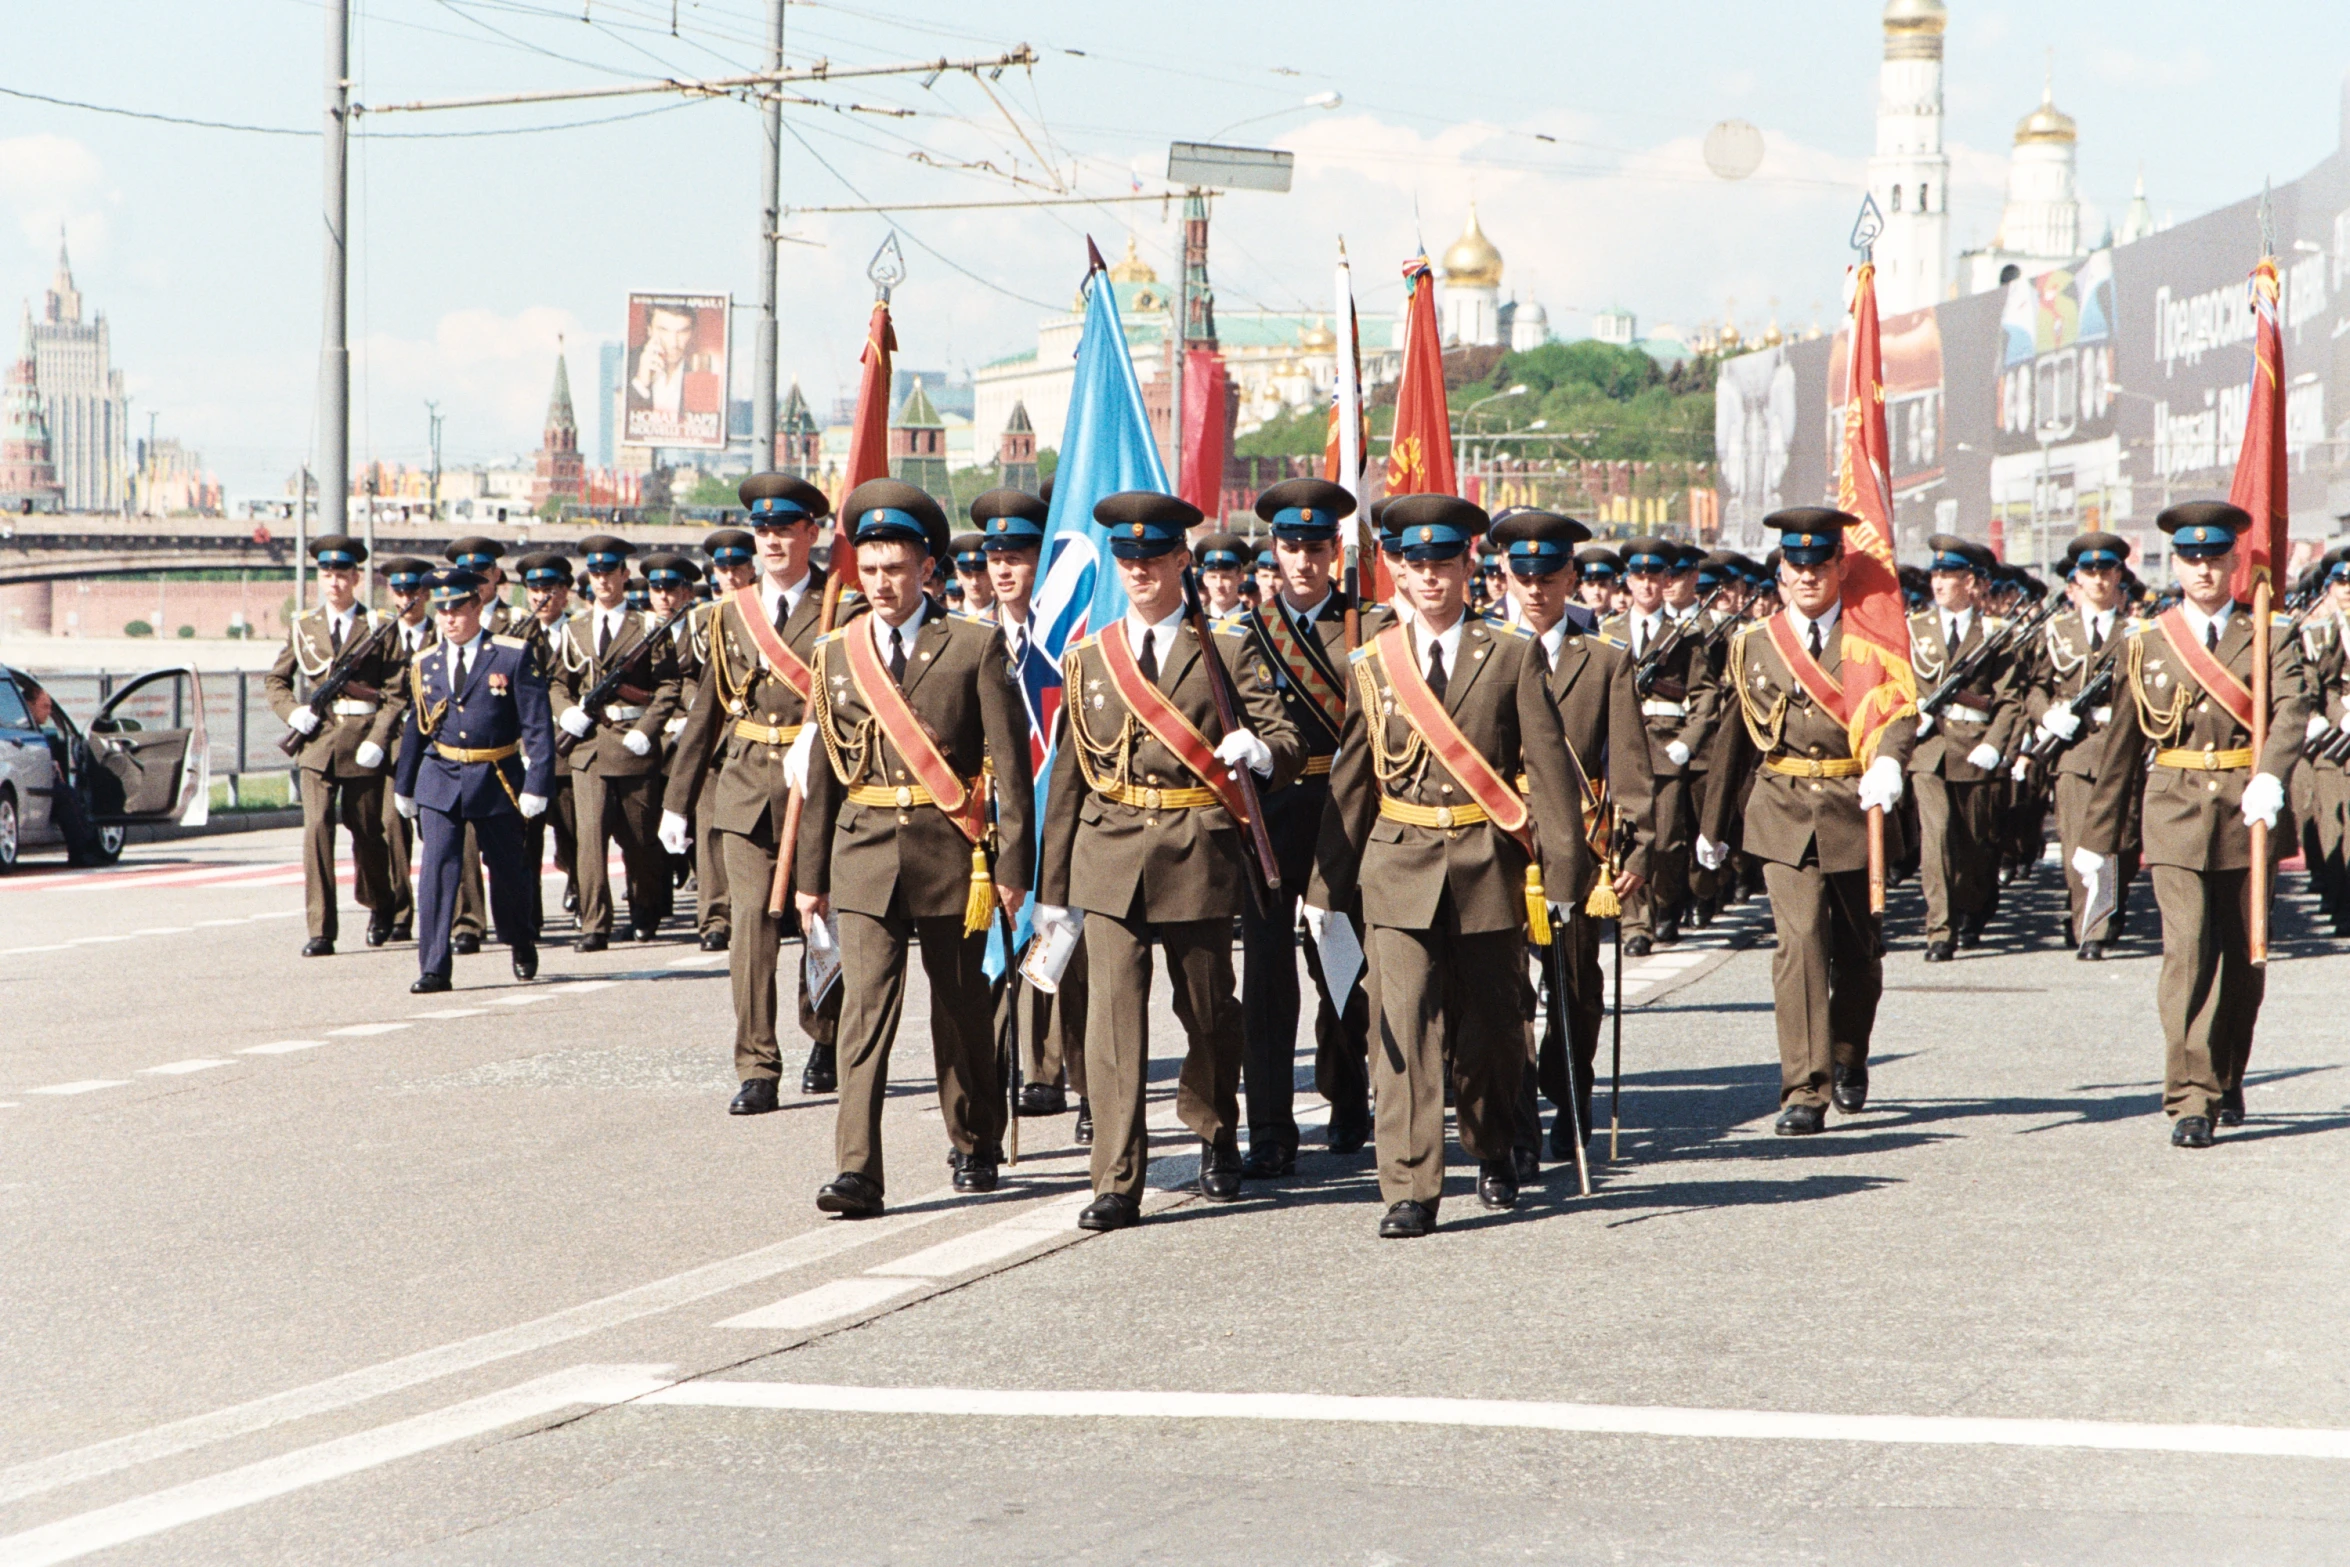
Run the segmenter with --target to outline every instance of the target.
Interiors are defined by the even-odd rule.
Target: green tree
[[[1326,452],[1329,422],[1328,411],[1316,403],[1294,410],[1288,410],[1235,440],[1234,454],[1245,457],[1320,457]]]

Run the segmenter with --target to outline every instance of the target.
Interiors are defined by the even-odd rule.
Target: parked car
[[[35,676],[0,665],[0,874],[12,870],[28,850],[63,847],[73,865],[106,865],[118,859],[131,824],[177,820],[199,826],[209,806],[209,749],[199,677],[189,668],[165,668],[141,674],[111,694],[83,730]]]

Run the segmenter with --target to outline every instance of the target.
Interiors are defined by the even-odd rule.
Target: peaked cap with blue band
[[[1523,577],[1550,575],[1578,562],[1576,547],[1591,537],[1587,526],[1570,517],[1536,508],[1517,508],[1495,523],[1490,535],[1513,574]]]
[[[1952,534],[1937,533],[1930,536],[1927,542],[1931,554],[1928,565],[1929,571],[1966,572],[1988,577],[1998,562],[1987,548]]]
[[[2163,510],[2156,519],[2156,527],[2171,537],[2173,552],[2193,559],[2221,555],[2233,549],[2238,536],[2252,527],[2252,517],[2243,509],[2225,501],[2190,501]]]
[[[1096,504],[1092,518],[1106,528],[1112,556],[1121,559],[1146,559],[1161,556],[1185,545],[1189,529],[1203,520],[1200,510],[1177,497],[1155,491],[1137,490],[1113,493]]]
[[[1621,548],[1623,568],[1626,573],[1671,573],[1676,569],[1679,550],[1674,542],[1655,536],[1638,536],[1625,541]]]
[[[1251,565],[1257,558],[1246,540],[1231,532],[1219,532],[1205,535],[1198,541],[1194,551],[1195,564],[1201,569],[1242,569]]]
[[[714,566],[722,567],[748,564],[756,558],[757,545],[754,536],[747,530],[735,528],[721,528],[707,535],[701,546]]]
[[[1622,557],[1613,549],[1601,544],[1591,544],[1578,549],[1575,557],[1582,575],[1593,579],[1611,580],[1621,575],[1623,568]]]
[[[1456,496],[1425,493],[1395,497],[1387,506],[1382,520],[1397,534],[1404,559],[1419,562],[1449,559],[1460,554],[1490,526],[1486,511]]]
[[[549,588],[559,583],[566,586],[571,584],[573,568],[568,558],[554,551],[539,551],[522,557],[517,564],[522,580],[528,588]]]
[[[2112,533],[2092,531],[2078,535],[2068,543],[2065,552],[2068,573],[2082,566],[2098,567],[2109,566],[2118,568],[2126,563],[2132,548],[2128,540]]]
[[[363,542],[345,534],[325,534],[311,541],[308,552],[319,566],[334,568],[353,568],[366,561],[367,551]]]
[[[738,486],[738,497],[751,515],[754,525],[762,521],[781,523],[821,520],[832,512],[830,502],[821,489],[806,480],[791,474],[770,471],[751,475]]]
[[[444,552],[445,558],[456,566],[478,573],[484,573],[498,562],[505,552],[505,547],[500,541],[484,536],[468,536],[453,541]]]
[[[630,556],[636,553],[635,547],[614,535],[598,534],[584,539],[579,546],[587,571],[595,574],[624,568]]]
[[[445,607],[476,599],[487,579],[478,573],[463,567],[453,566],[432,571],[425,579],[425,585],[433,603],[438,607]]]
[[[984,492],[972,502],[968,513],[983,535],[982,548],[990,552],[1041,547],[1049,515],[1049,502],[1015,488],[1003,487]]]
[[[676,586],[697,582],[702,574],[700,566],[685,556],[673,551],[663,551],[647,555],[642,563],[646,583],[657,586]]]
[[[955,569],[977,572],[986,570],[986,563],[983,551],[985,534],[974,530],[954,535],[950,542],[950,551]]]
[[[1796,507],[1774,512],[1764,519],[1765,531],[1779,534],[1778,554],[1782,561],[1798,565],[1819,565],[1834,559],[1842,552],[1842,534],[1846,528],[1859,525],[1859,518],[1831,507]]]
[[[936,500],[919,488],[894,478],[874,478],[856,487],[842,507],[843,520],[855,544],[898,538],[921,545],[935,559],[943,559],[950,554],[952,529]]]
[[[1337,537],[1339,523],[1356,509],[1355,497],[1341,485],[1320,478],[1297,478],[1280,482],[1261,492],[1254,507],[1257,516],[1271,524],[1274,538],[1301,542],[1331,540]]]

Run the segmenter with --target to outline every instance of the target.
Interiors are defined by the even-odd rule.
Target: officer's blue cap
[[[1604,581],[1612,581],[1622,573],[1622,561],[1616,552],[1603,545],[1586,545],[1575,553],[1581,574],[1587,578]]]
[[[460,603],[477,596],[486,579],[477,572],[461,567],[449,567],[431,572],[424,581],[433,604],[443,606]]]
[[[1405,560],[1419,562],[1442,560],[1457,557],[1490,525],[1485,511],[1462,498],[1439,494],[1414,494],[1397,497],[1390,502],[1382,518],[1397,533]]]
[[[518,563],[523,581],[528,587],[547,588],[560,584],[569,585],[572,575],[572,566],[566,557],[553,552],[538,552],[525,557]]]
[[[1195,562],[1202,569],[1240,569],[1251,564],[1269,564],[1267,557],[1255,554],[1241,537],[1228,531],[1209,534],[1200,539],[1195,548]]]
[[[900,539],[918,544],[935,559],[950,554],[951,531],[943,511],[932,497],[917,487],[895,479],[879,478],[862,483],[849,497],[844,509],[855,544]]]
[[[1279,568],[1275,554],[1269,549],[1258,551],[1254,560],[1254,568],[1260,570],[1275,570]]]
[[[1302,542],[1336,539],[1339,523],[1356,509],[1354,497],[1343,486],[1320,478],[1300,478],[1282,481],[1261,492],[1254,507],[1257,515],[1271,525],[1274,537]]]
[[[1678,569],[1679,549],[1672,541],[1653,536],[1643,536],[1627,540],[1622,547],[1623,570],[1628,574],[1645,573],[1672,573]]]
[[[2171,537],[2173,553],[2188,558],[2212,558],[2234,549],[2237,536],[2251,527],[2252,519],[2245,510],[2225,501],[2195,501],[2173,506],[2158,514],[2156,527]]]
[[[433,569],[429,561],[413,557],[396,557],[378,563],[388,586],[404,592],[418,589]]]
[[[983,547],[984,535],[976,530],[955,535],[951,542],[951,552],[954,565],[959,570],[978,572],[986,569],[986,560]]]
[[[1576,546],[1589,539],[1588,527],[1572,518],[1536,508],[1519,508],[1511,511],[1493,525],[1491,536],[1512,573],[1520,577],[1551,575],[1578,561]]]
[[[705,538],[702,548],[709,556],[714,566],[731,566],[747,564],[756,558],[756,543],[752,534],[742,529],[725,528],[714,531]]]
[[[506,548],[497,540],[483,536],[469,536],[452,541],[445,551],[446,558],[458,567],[484,574],[500,560]]]
[[[2068,544],[2065,556],[2068,574],[2081,566],[2118,568],[2125,565],[2131,550],[2130,542],[2117,535],[2104,532],[2090,532],[2079,535]]]
[[[778,472],[767,472],[748,476],[738,488],[738,496],[751,515],[755,528],[759,523],[786,524],[807,520],[819,520],[830,514],[830,503],[821,489],[799,476]]]
[[[970,516],[981,532],[983,550],[994,552],[1024,549],[1041,546],[1049,516],[1049,503],[1018,489],[1008,487],[987,491],[971,502]]]
[[[1842,533],[1847,527],[1857,525],[1858,519],[1831,507],[1798,507],[1776,512],[1765,518],[1765,529],[1779,534],[1779,550],[1782,560],[1797,565],[1819,565],[1835,559],[1842,551]]]
[[[670,587],[678,586],[698,581],[701,575],[700,566],[684,556],[670,551],[649,555],[644,562],[645,581],[649,584]]]
[[[310,544],[310,553],[319,566],[339,568],[354,568],[367,558],[367,550],[362,542],[347,535],[331,534],[321,536]]]
[[[1152,559],[1184,546],[1189,529],[1203,520],[1200,510],[1177,497],[1156,491],[1124,491],[1108,496],[1094,506],[1094,520],[1107,527],[1112,557],[1122,559]]]
[[[580,546],[586,569],[594,574],[623,568],[635,550],[633,546],[613,535],[599,534],[584,539]]]

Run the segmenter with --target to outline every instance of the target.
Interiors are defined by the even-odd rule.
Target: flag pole
[[[2253,632],[2251,680],[2252,727],[2250,744],[2256,767],[2267,742],[2270,725],[2271,623],[2273,586],[2269,573],[2264,569],[2255,584],[2253,598]],[[2269,895],[2271,878],[2268,824],[2256,820],[2250,824],[2250,865],[2246,919],[2249,962],[2255,966],[2265,965],[2269,951]]]
[[[1885,810],[1879,805],[1865,809],[1869,913],[1881,919],[1886,908]],[[1883,230],[1883,220],[1870,193],[1865,195],[1849,244],[1860,252],[1864,278],[1873,274],[1873,241]],[[1847,420],[1861,393],[1859,375],[1860,347],[1859,318],[1862,297],[1856,288],[1853,307],[1854,327],[1847,355]],[[1887,543],[1891,541],[1890,493],[1887,497]],[[1873,317],[1875,304],[1872,290],[1867,301]],[[1848,466],[1851,460],[1848,447],[1845,457]]]

